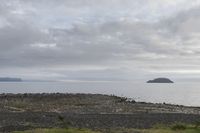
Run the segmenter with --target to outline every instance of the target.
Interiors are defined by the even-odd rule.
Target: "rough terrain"
[[[176,105],[164,104],[156,104],[139,102],[123,97],[93,94],[61,94],[58,93],[54,94],[0,94],[0,132],[6,132],[36,128],[63,127],[69,126],[74,127],[93,128],[91,129],[106,128],[149,128],[157,124],[163,123],[164,124],[171,124],[176,122],[180,122],[184,123],[193,124],[200,121],[200,108],[196,107],[188,107]]]

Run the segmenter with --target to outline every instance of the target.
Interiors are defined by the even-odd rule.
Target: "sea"
[[[200,83],[197,82],[193,83],[175,83],[171,84],[163,83],[154,83],[150,84],[141,82],[136,83],[136,82],[121,81],[113,82],[93,82],[95,81],[89,82],[81,82],[75,81],[77,82],[0,82],[0,93],[12,93],[16,94],[21,93],[69,93],[102,94],[113,95],[125,97],[141,102],[162,103],[175,104],[189,106],[200,106]]]

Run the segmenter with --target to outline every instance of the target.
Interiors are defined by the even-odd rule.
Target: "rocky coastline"
[[[149,128],[158,123],[168,124],[176,122],[193,123],[200,121],[200,107],[188,107],[179,105],[163,104],[158,104],[139,102],[123,97],[114,96],[97,94],[62,94],[58,93],[52,94],[45,94],[0,94],[0,132],[6,132],[36,128],[62,127],[64,125],[63,122],[68,125],[73,127],[96,128],[94,129],[103,128]]]

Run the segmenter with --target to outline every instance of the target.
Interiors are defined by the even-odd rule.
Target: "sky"
[[[174,79],[187,78],[200,78],[200,1],[198,0],[1,0],[0,5],[0,77],[20,77],[24,79],[31,79],[73,81],[127,81],[142,80],[155,77],[169,77]]]

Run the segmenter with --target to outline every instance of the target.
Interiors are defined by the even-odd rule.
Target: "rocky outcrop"
[[[147,83],[174,83],[174,82],[167,78],[158,78],[151,80],[147,81]]]
[[[0,82],[22,82],[22,79],[20,78],[16,78],[4,77],[0,77]]]

